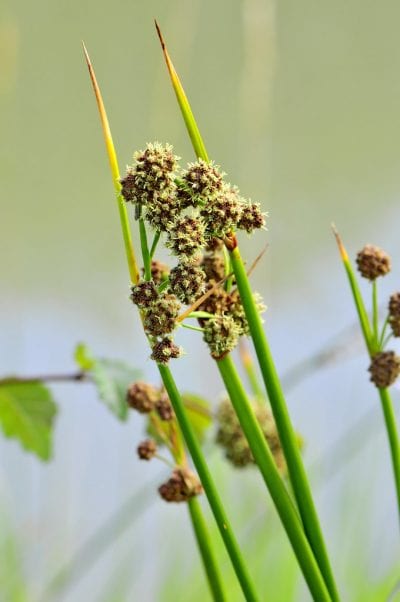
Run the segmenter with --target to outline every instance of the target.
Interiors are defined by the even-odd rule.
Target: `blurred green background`
[[[247,196],[260,201],[269,213],[268,233],[242,240],[244,253],[251,262],[268,239],[268,252],[252,278],[268,304],[266,323],[279,370],[283,375],[300,360],[309,357],[354,321],[354,311],[329,226],[334,220],[353,254],[368,241],[383,246],[393,256],[394,272],[380,285],[382,303],[399,284],[400,100],[399,3],[393,0],[378,3],[353,0],[331,2],[255,0],[114,2],[65,0],[3,0],[0,9],[0,159],[1,373],[33,373],[72,369],[72,347],[83,339],[99,354],[123,358],[158,382],[134,312],[127,301],[128,285],[116,209],[93,96],[82,54],[81,39],[85,40],[102,89],[122,167],[129,162],[133,151],[156,139],[171,142],[186,162],[193,156],[167,76],[152,20],[157,17],[196,114],[209,152]],[[185,508],[162,504],[154,490],[166,475],[161,465],[141,465],[133,452],[143,428],[138,417],[122,426],[100,405],[90,387],[66,385],[53,388],[61,407],[55,435],[55,459],[46,466],[22,452],[16,442],[0,440],[0,600],[9,601],[167,601],[206,600],[208,595]],[[367,357],[356,343],[354,351],[290,389],[288,399],[295,423],[306,441],[305,455],[344,601],[386,601],[400,574],[398,524],[388,451],[376,394],[367,381]],[[270,503],[266,502],[257,472],[236,473],[210,445],[211,464],[255,577],[268,601],[309,600]],[[106,553],[46,597],[43,592],[57,571],[136,491],[141,497],[128,507],[129,526],[116,542],[110,537]],[[216,402],[223,389],[200,341],[192,334],[180,336],[188,355],[173,366],[178,383]],[[242,599],[221,548],[222,566],[231,583],[231,601]]]

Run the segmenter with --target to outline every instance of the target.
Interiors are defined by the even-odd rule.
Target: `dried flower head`
[[[366,245],[357,255],[356,261],[358,269],[362,276],[370,281],[374,281],[377,277],[386,275],[391,270],[391,261],[389,255],[380,248],[373,245]]]
[[[201,210],[201,214],[206,224],[207,238],[223,237],[236,228],[242,212],[243,202],[236,187],[225,184],[219,194],[211,201],[205,204]]]
[[[237,228],[247,231],[250,235],[255,229],[259,229],[265,227],[265,215],[262,211],[259,203],[247,202],[243,203],[240,218],[237,224]]]
[[[184,189],[190,193],[194,205],[203,205],[211,200],[221,191],[223,184],[223,174],[218,167],[212,162],[208,163],[200,158],[197,162],[189,164],[187,169],[183,176]]]
[[[136,285],[131,288],[131,293],[130,298],[135,305],[142,309],[150,307],[158,298],[158,292],[154,282],[152,281],[141,281]]]
[[[214,359],[220,359],[235,348],[238,343],[241,332],[240,328],[231,315],[218,315],[205,321],[203,336],[204,340],[208,344],[211,354]]]
[[[395,292],[397,293],[392,294],[389,301],[389,321],[393,335],[396,337],[400,337],[400,292]]]
[[[157,447],[156,442],[152,439],[146,439],[139,444],[137,448],[137,454],[140,459],[149,461],[153,458],[157,451]]]
[[[188,263],[179,263],[176,267],[171,270],[169,279],[170,285],[170,289],[182,303],[189,304],[193,303],[205,290],[205,274],[202,268],[194,264]]]
[[[181,305],[175,295],[163,293],[165,294],[160,295],[152,305],[144,311],[143,324],[146,333],[155,336],[162,336],[170,333],[176,328],[176,320],[178,316]]]
[[[164,421],[171,421],[174,417],[174,411],[172,405],[168,396],[164,389],[161,393],[160,398],[156,405],[156,410],[160,418]]]
[[[131,384],[128,389],[127,394],[127,402],[130,407],[141,413],[148,413],[154,410],[156,402],[159,400],[160,394],[158,389],[152,385],[141,381],[139,381]]]
[[[169,360],[172,359],[178,358],[181,356],[182,352],[181,348],[176,345],[173,341],[171,337],[165,337],[153,345],[152,350],[151,358],[158,363],[163,364],[168,364]]]
[[[400,374],[400,357],[396,355],[394,351],[381,351],[374,356],[368,369],[371,375],[370,380],[375,384],[377,388],[386,388],[392,385]]]
[[[176,190],[172,184],[169,188],[150,196],[146,206],[145,217],[146,221],[156,230],[167,231],[171,222],[173,222],[177,217],[180,211],[179,201],[176,194]]]
[[[197,255],[205,244],[205,228],[203,220],[197,216],[185,215],[177,217],[175,221],[170,224],[168,230],[168,238],[166,244],[172,251],[177,256],[190,259]]]
[[[167,502],[186,502],[191,498],[202,493],[202,486],[197,476],[189,469],[181,467],[177,467],[173,471],[169,479],[159,487],[160,496]]]
[[[255,462],[246,438],[243,432],[236,414],[229,399],[224,399],[220,404],[218,408],[216,418],[218,426],[216,442],[224,448],[226,457],[235,467],[244,467]],[[263,432],[266,440],[273,455],[278,469],[282,475],[286,474],[286,465],[283,453],[275,423],[272,413],[266,405],[260,405],[254,405],[255,414]]]

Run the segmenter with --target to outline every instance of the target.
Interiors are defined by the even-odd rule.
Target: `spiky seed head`
[[[249,335],[249,326],[241,300],[239,292],[236,288],[235,290],[228,294],[226,298],[225,307],[226,307],[225,312],[232,316],[240,329],[240,335]],[[254,302],[260,315],[266,311],[266,307],[260,295],[256,291],[253,295]]]
[[[158,285],[169,276],[170,269],[169,266],[157,260],[151,260],[151,273],[152,281],[157,285]],[[144,267],[142,271],[144,275]]]
[[[400,337],[400,292],[395,292],[397,293],[392,294],[389,301],[389,321],[392,331],[393,335],[396,337]]]
[[[182,352],[181,348],[176,345],[173,341],[171,337],[165,337],[153,344],[151,358],[158,363],[166,365],[170,361],[168,360],[178,358],[181,356]]]
[[[213,252],[215,253],[206,253],[202,260],[201,266],[206,274],[206,278],[208,281],[212,280],[216,282],[220,281],[224,278],[225,274],[225,263],[223,258],[220,254]]]
[[[161,420],[166,421],[171,421],[174,417],[174,413],[172,405],[168,396],[164,389],[161,394],[160,398],[156,405],[156,410]]]
[[[171,270],[169,279],[170,285],[170,289],[183,304],[192,304],[205,291],[205,274],[202,268],[196,265],[189,263],[179,263],[176,267]]]
[[[375,384],[377,388],[386,388],[392,385],[400,374],[400,357],[396,355],[394,351],[381,351],[374,356],[368,369],[370,373],[370,380]]]
[[[155,229],[160,230],[164,232],[168,230],[170,223],[176,219],[180,211],[179,203],[176,194],[175,188],[171,184],[171,187],[158,193],[151,195],[146,206],[145,217],[146,221]]]
[[[137,187],[136,189],[135,175],[133,172],[132,168],[128,168],[127,171],[126,176],[120,180],[121,188],[121,194],[126,202],[133,202],[136,197]]]
[[[208,239],[217,237],[222,238],[227,235],[230,231],[235,230],[240,219],[243,205],[242,199],[240,198],[238,189],[232,185],[225,184],[222,189],[211,202],[207,203],[201,210],[201,214],[206,224],[206,234]]]
[[[202,487],[197,475],[187,468],[177,467],[173,471],[169,479],[159,487],[159,494],[166,502],[187,502],[189,499],[202,493]]]
[[[168,238],[166,244],[171,250],[174,255],[187,259],[191,259],[197,255],[205,244],[205,226],[203,221],[199,216],[184,215],[178,217],[175,221],[170,224],[168,230]]]
[[[247,231],[250,235],[255,229],[259,229],[265,227],[265,214],[261,210],[260,203],[244,202],[242,206],[242,209],[239,221],[238,220],[237,226],[239,229]]]
[[[211,354],[214,359],[220,359],[235,348],[238,343],[241,332],[240,328],[231,315],[218,315],[205,321],[203,336],[204,340],[208,344]]]
[[[152,439],[146,439],[139,444],[137,448],[137,454],[140,459],[149,461],[153,458],[157,451],[157,447],[156,442]]]
[[[142,309],[150,307],[158,298],[158,292],[154,282],[152,281],[142,281],[135,285],[131,289],[131,293],[130,298],[135,305]]]
[[[183,175],[184,188],[190,193],[194,205],[202,205],[210,201],[221,191],[223,184],[223,174],[218,167],[212,162],[208,163],[200,158],[197,162],[189,164],[187,169]]]
[[[357,266],[359,271],[363,277],[371,281],[373,281],[380,276],[386,275],[391,270],[391,261],[389,255],[377,246],[367,244],[362,250],[358,252],[356,260]]]
[[[175,328],[177,324],[176,322],[180,309],[181,305],[175,295],[164,293],[158,297],[154,303],[144,311],[143,320],[143,325],[147,334],[154,336],[163,336],[172,332]]]
[[[126,398],[129,406],[137,411],[141,413],[148,413],[154,410],[156,402],[159,400],[160,394],[158,389],[152,385],[141,381],[139,381],[131,384],[128,389]]]

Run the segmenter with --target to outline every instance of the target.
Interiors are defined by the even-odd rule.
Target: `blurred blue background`
[[[399,285],[400,101],[399,3],[391,0],[381,3],[341,0],[333,3],[260,0],[105,2],[3,0],[0,10],[0,160],[1,372],[29,374],[73,369],[72,348],[82,339],[99,355],[121,358],[142,369],[147,380],[158,382],[135,312],[127,299],[129,291],[118,220],[95,104],[82,54],[81,39],[85,40],[101,86],[122,168],[135,150],[154,140],[169,141],[185,162],[194,158],[165,70],[152,19],[157,16],[193,107],[210,154],[247,196],[260,201],[269,215],[267,232],[242,241],[243,253],[251,263],[268,240],[268,250],[252,279],[268,306],[265,322],[280,374],[316,352],[355,321],[354,308],[329,226],[335,220],[352,255],[368,241],[384,247],[393,257],[393,272],[379,285],[382,304]],[[43,592],[58,567],[133,494],[149,482],[148,506],[124,535],[81,577],[52,599],[80,601],[139,600],[205,600],[207,593],[185,508],[164,505],[151,490],[166,477],[162,465],[140,465],[134,450],[144,427],[137,416],[120,425],[99,402],[89,385],[62,385],[52,388],[60,404],[53,463],[44,465],[22,452],[16,442],[0,439],[0,499],[3,565],[17,582],[3,600],[44,600]],[[336,571],[346,600],[386,600],[399,572],[398,525],[390,462],[377,395],[367,380],[367,356],[356,343],[353,354],[346,354],[287,391],[294,423],[306,441],[305,456]],[[256,471],[238,473],[225,464],[220,452],[210,451],[212,466],[256,578],[271,600],[309,600]],[[184,332],[179,337],[188,354],[172,366],[179,385],[217,401],[223,389],[200,339]],[[375,408],[376,419],[342,439],[344,432]],[[226,575],[232,579],[231,600],[241,599],[226,559],[221,550]],[[374,589],[376,583],[386,583],[381,593]]]

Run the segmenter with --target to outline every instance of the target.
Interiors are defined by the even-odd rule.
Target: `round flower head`
[[[140,381],[133,383],[129,386],[126,399],[129,406],[141,413],[148,413],[154,410],[156,402],[159,400],[160,395],[159,390],[150,384]]]
[[[200,158],[197,162],[189,164],[187,169],[183,176],[184,188],[190,193],[194,205],[203,205],[209,202],[221,191],[223,184],[223,174],[218,167],[212,162],[208,163]]]
[[[208,344],[211,354],[214,359],[220,359],[235,348],[238,343],[241,332],[240,326],[235,321],[233,317],[229,315],[219,315],[205,321],[203,336],[204,340]]]
[[[389,304],[389,322],[392,332],[395,337],[400,337],[400,293],[395,293],[390,297]]]
[[[400,374],[400,357],[396,355],[394,351],[383,351],[378,353],[374,356],[368,369],[371,375],[370,380],[375,384],[377,388],[386,388],[392,385]]]
[[[174,255],[189,259],[193,258],[202,248],[205,244],[205,236],[204,238],[205,229],[203,221],[199,217],[187,215],[177,217],[174,222],[169,225],[168,232],[168,238],[166,244],[172,251]]]
[[[173,470],[171,477],[159,487],[160,496],[167,502],[183,502],[187,501],[191,498],[202,493],[202,486],[197,476],[189,469],[181,467],[178,467]]]
[[[130,201],[136,204],[146,205],[153,200],[155,196],[174,188],[174,173],[177,167],[177,158],[172,151],[172,146],[168,144],[164,146],[157,142],[153,144],[149,143],[144,151],[135,152],[134,157],[134,165],[128,168],[126,177],[121,180],[122,189],[121,193],[126,201]]]
[[[171,270],[169,279],[170,283],[170,289],[182,303],[189,304],[193,303],[205,290],[205,274],[202,268],[193,264],[181,263]]]
[[[134,304],[141,308],[148,308],[157,300],[158,296],[158,292],[156,287],[153,281],[142,281],[132,287],[131,292],[130,298]]]
[[[151,358],[158,363],[167,365],[170,359],[179,358],[182,352],[180,348],[176,345],[170,337],[165,337],[153,344]]]
[[[357,255],[356,261],[358,269],[363,277],[373,282],[377,277],[386,275],[391,270],[391,260],[387,253],[380,248],[373,245],[366,245]]]
[[[174,295],[168,294],[163,294],[144,312],[143,325],[147,334],[154,336],[163,336],[172,332],[176,326],[176,320],[179,314],[180,307],[180,303]]]
[[[145,218],[148,223],[155,229],[163,231],[167,231],[170,223],[174,221],[178,215],[180,211],[179,201],[176,195],[176,190],[171,186],[170,188],[160,192],[151,196],[146,206]]]
[[[260,204],[258,203],[245,202],[242,206],[241,216],[236,226],[240,229],[246,231],[251,234],[255,229],[259,229],[265,227],[265,215],[261,211]]]
[[[201,214],[205,221],[206,225],[206,230],[208,238],[223,237],[236,228],[241,216],[242,208],[243,204],[238,192],[237,188],[225,184],[219,194],[210,202],[205,205],[201,210]]]
[[[147,439],[142,441],[137,448],[137,452],[140,459],[148,461],[153,458],[157,451],[157,447],[156,442],[152,439]]]

